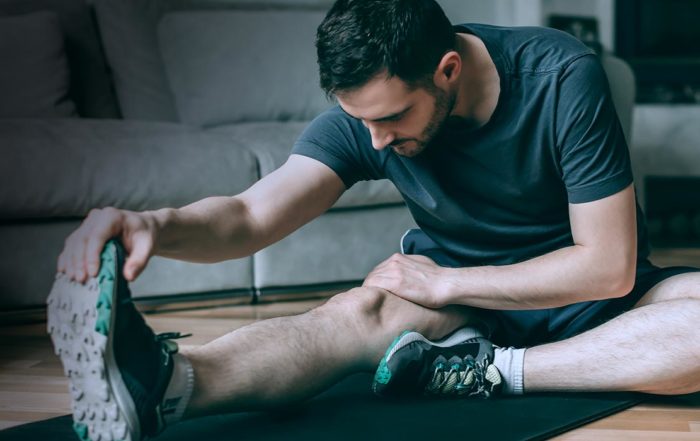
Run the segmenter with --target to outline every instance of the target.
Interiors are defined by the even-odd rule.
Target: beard
[[[454,107],[456,99],[456,95],[451,95],[441,89],[435,88],[430,91],[435,100],[435,108],[434,112],[419,138],[407,138],[394,140],[389,146],[398,154],[407,157],[414,157],[424,151],[444,126],[448,118]]]

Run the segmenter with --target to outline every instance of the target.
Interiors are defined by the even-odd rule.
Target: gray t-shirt
[[[568,203],[582,203],[601,199],[621,191],[633,181],[627,146],[612,101],[606,76],[595,54],[576,39],[562,32],[543,28],[510,28],[469,24],[456,26],[457,32],[474,34],[484,42],[497,68],[501,81],[501,90],[496,109],[488,123],[476,130],[453,124],[446,125],[422,153],[412,158],[402,157],[389,148],[378,151],[373,149],[368,129],[337,106],[323,113],[310,124],[295,144],[292,153],[317,159],[335,171],[349,189],[357,181],[387,178],[393,182],[403,196],[418,226],[436,243],[464,265],[500,265],[520,262],[573,244],[568,215]],[[648,255],[643,217],[638,207],[639,259]]]

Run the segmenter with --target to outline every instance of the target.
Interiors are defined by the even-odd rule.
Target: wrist
[[[441,295],[445,300],[446,304],[473,305],[474,301],[493,291],[493,286],[488,282],[497,278],[495,271],[497,267],[491,266],[477,266],[475,267],[444,268],[444,272]]]
[[[164,232],[167,231],[168,227],[172,222],[175,217],[174,209],[170,208],[164,208],[162,209],[147,211],[141,213],[144,217],[144,219],[151,234],[153,242],[153,253],[157,254],[162,250],[163,242]]]
[[[442,273],[440,278],[439,293],[440,303],[443,305],[455,304],[459,303],[459,298],[462,290],[460,289],[461,285],[459,281],[460,279],[460,268],[455,268],[443,267],[441,271]]]

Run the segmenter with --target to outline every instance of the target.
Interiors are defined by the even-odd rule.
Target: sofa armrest
[[[109,206],[133,210],[155,209],[170,206],[180,206],[212,195],[232,195],[243,191],[258,179],[258,164],[252,154],[229,137],[178,124],[119,120],[53,119],[0,120],[0,175],[3,181],[0,190],[0,219],[59,218],[84,217],[91,208]]]

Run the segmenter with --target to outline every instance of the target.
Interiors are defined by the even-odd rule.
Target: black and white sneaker
[[[389,346],[375,374],[372,389],[378,396],[394,396],[422,394],[436,396],[476,396],[487,398],[499,393],[502,385],[502,376],[493,364],[494,346],[476,330],[472,328],[461,328],[441,341],[432,342],[417,332],[405,331]]]
[[[119,242],[111,240],[105,246],[101,255],[101,264],[98,276],[82,284],[72,281],[65,274],[59,273],[48,298],[48,331],[52,339],[56,354],[60,356],[66,375],[69,379],[75,432],[81,440],[101,441],[118,440],[136,441],[158,434],[165,428],[164,415],[172,411],[176,402],[164,403],[164,395],[173,372],[173,356],[177,351],[177,344],[170,340],[182,336],[177,333],[155,335],[134,306],[127,283],[122,274],[124,251]]]

